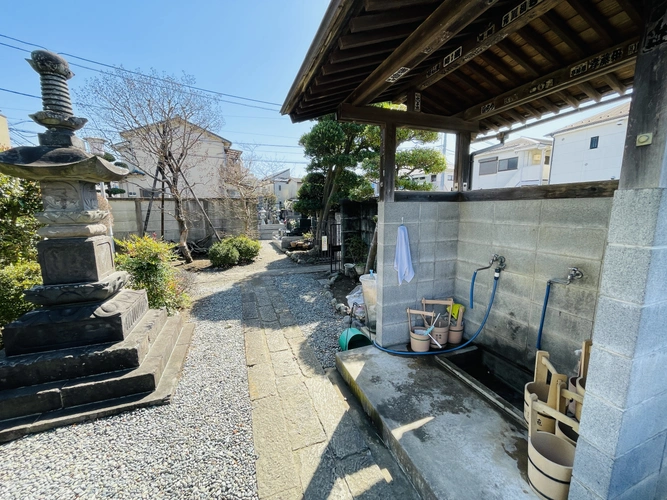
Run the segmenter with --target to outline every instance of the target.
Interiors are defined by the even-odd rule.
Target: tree
[[[39,187],[36,182],[12,177],[0,173],[0,268],[23,261],[35,260],[37,255],[36,245],[40,238],[37,233],[40,224],[34,214],[42,209],[42,201],[40,196]]]
[[[131,73],[120,69],[99,76],[88,81],[78,97],[87,110],[96,133],[109,140],[114,150],[126,161],[140,167],[159,187],[164,180],[165,188],[173,199],[175,207],[174,217],[177,221],[180,234],[178,248],[187,262],[193,261],[187,246],[188,222],[182,201],[193,193],[186,174],[191,168],[207,160],[206,149],[202,149],[205,140],[223,124],[215,98],[193,88],[194,78],[185,74],[179,78],[151,71],[148,75],[137,71]]]

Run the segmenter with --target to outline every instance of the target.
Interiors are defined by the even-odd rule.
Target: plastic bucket
[[[372,344],[371,340],[359,330],[355,328],[348,328],[341,333],[339,337],[339,346],[343,352],[352,349],[367,346]]]
[[[530,382],[525,385],[524,392],[524,419],[529,423],[530,415],[529,398],[532,393],[537,394],[538,400],[546,404],[548,400],[549,390],[549,385],[543,382]],[[537,430],[554,434],[555,429],[555,419],[538,412],[537,425]]]
[[[426,330],[422,329],[416,328],[414,332],[410,331],[410,344],[412,351],[417,352],[425,352],[429,351],[430,341],[431,340],[429,336],[425,334]]]
[[[352,263],[347,263],[345,264],[344,265],[344,275],[350,277],[354,275],[354,264]]]
[[[529,438],[528,451],[528,478],[532,489],[542,498],[556,500],[567,500],[569,491],[575,452],[575,447],[560,437],[544,432],[536,432]]]

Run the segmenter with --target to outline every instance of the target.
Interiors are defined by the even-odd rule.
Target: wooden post
[[[469,133],[459,132],[456,136],[456,155],[454,177],[458,192],[459,191],[466,191],[471,189],[472,185],[472,171],[470,163],[470,149],[471,137]]]
[[[394,201],[395,178],[396,138],[396,123],[387,123],[382,126],[381,156],[380,161],[380,185],[379,189],[380,201],[390,202]]]
[[[645,5],[650,13],[643,38],[640,45],[635,72],[632,101],[629,115],[626,139],[619,185],[619,189],[667,188],[667,126],[664,119],[667,109],[667,82],[664,77],[667,67],[667,43],[660,33],[664,28],[662,15],[667,14],[667,3],[656,0],[651,0]]]

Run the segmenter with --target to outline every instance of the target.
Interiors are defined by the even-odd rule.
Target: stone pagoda
[[[184,360],[193,328],[183,328],[181,317],[168,318],[165,310],[149,310],[145,291],[124,289],[129,274],[115,270],[112,239],[102,221],[109,214],[98,207],[96,183],[120,180],[129,172],[86,152],[82,141],[75,134],[88,120],[74,116],[67,82],[73,75],[65,59],[48,51],[36,50],[27,61],[40,76],[44,110],[29,116],[48,130],[39,135],[39,146],[14,148],[0,154],[0,172],[17,177],[39,181],[44,210],[35,216],[46,225],[39,230],[38,257],[44,284],[25,291],[26,299],[40,307],[3,328],[4,351],[0,351],[0,442],[53,427],[95,418],[142,406],[168,402]]]

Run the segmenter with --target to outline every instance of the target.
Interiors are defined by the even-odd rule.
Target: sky
[[[220,106],[226,124],[217,133],[234,143],[232,147],[250,152],[275,169],[291,168],[293,176],[304,176],[307,160],[298,144],[299,138],[312,127],[312,122],[294,124],[279,112],[327,8],[329,0],[191,0],[187,2],[170,0],[117,0],[113,3],[72,0],[65,2],[34,0],[13,2],[0,18],[0,90],[0,112],[8,118],[13,146],[37,143],[36,133],[42,129],[26,116],[41,109],[41,101],[12,93],[8,90],[39,96],[39,77],[24,60],[38,46],[64,54],[76,76],[69,83],[75,98],[77,89],[99,73],[73,64],[103,71],[105,67],[96,63],[147,71],[151,68],[174,75],[188,74],[194,76],[198,87],[235,96],[225,97]],[[538,137],[610,107],[605,106],[523,131],[522,135]],[[454,137],[448,136],[448,159],[452,161]],[[75,115],[86,117],[74,98]],[[494,144],[490,142],[475,145],[474,150]],[[259,103],[237,97],[265,101]],[[72,56],[96,62],[87,62]]]

